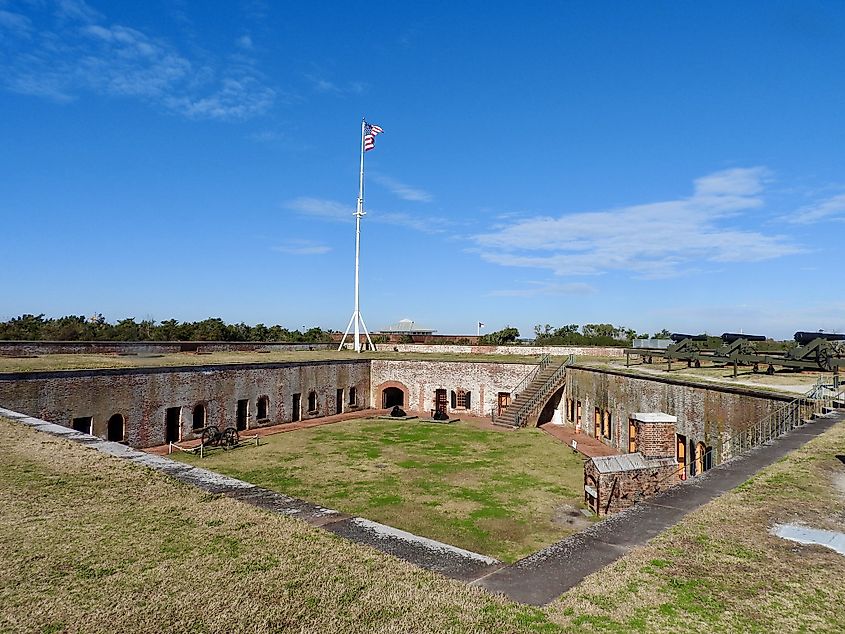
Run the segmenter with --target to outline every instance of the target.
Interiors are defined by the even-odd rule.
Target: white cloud
[[[246,50],[253,50],[253,42],[251,36],[248,34],[244,34],[235,40],[236,45]]]
[[[802,224],[808,224],[821,221],[834,220],[845,220],[845,194],[839,194],[804,207],[800,208],[794,215],[781,217],[781,219],[791,223]]]
[[[81,0],[63,0],[57,3],[55,12],[39,16],[44,25],[31,40],[32,45],[25,48],[0,41],[0,85],[10,91],[64,101],[73,100],[86,91],[111,96],[143,98],[166,109],[191,118],[242,119],[261,114],[270,108],[277,95],[255,68],[253,62],[241,52],[214,66],[188,57],[165,40],[124,25],[109,23],[104,17]]]
[[[557,217],[537,217],[518,220],[490,232],[474,236],[474,240],[483,259],[503,265],[550,269],[559,275],[589,275],[614,270],[628,271],[642,277],[663,277],[675,275],[706,262],[760,261],[802,252],[801,248],[784,236],[763,234],[759,231],[725,224],[743,213],[762,206],[763,183],[768,171],[758,168],[725,170],[696,180],[693,195],[688,198],[623,207],[609,210],[567,214]]]
[[[370,175],[373,180],[386,188],[399,198],[403,200],[415,202],[430,202],[434,199],[430,193],[420,188],[410,186],[390,177],[378,173]]]
[[[4,10],[0,10],[0,28],[6,29],[18,37],[27,38],[31,37],[32,25],[31,20],[24,15],[9,11]]]
[[[443,233],[454,223],[447,218],[425,214],[412,214],[404,212],[384,212],[367,208],[367,220],[372,222],[403,227],[424,233],[434,234]],[[310,197],[300,197],[283,204],[283,206],[301,215],[336,222],[352,222],[354,215],[354,206],[332,200]]]
[[[370,85],[365,82],[356,80],[341,84],[327,79],[321,75],[313,74],[305,74],[304,76],[312,85],[315,91],[324,94],[347,95],[359,95],[364,93]]]
[[[300,197],[284,204],[285,207],[302,215],[333,221],[351,222],[353,218],[355,209],[350,205],[331,200],[309,197]]]
[[[595,293],[596,289],[592,286],[588,284],[579,282],[573,283],[560,284],[538,281],[528,281],[523,283],[523,287],[516,289],[502,289],[491,291],[488,295],[503,297],[533,297],[545,295],[583,295]]]
[[[292,255],[321,255],[331,251],[332,247],[322,244],[315,243],[307,240],[290,240],[282,244],[274,247],[271,250]]]

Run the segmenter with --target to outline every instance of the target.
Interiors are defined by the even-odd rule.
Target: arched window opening
[[[199,403],[194,406],[192,417],[192,430],[197,431],[202,429],[206,426],[207,416],[206,407],[204,403]]]
[[[269,418],[269,397],[265,395],[260,397],[257,402],[257,419],[262,420]]]
[[[107,426],[107,440],[115,442],[123,442],[125,438],[125,421],[123,415],[119,414],[114,414],[109,418]]]
[[[317,411],[317,392],[313,390],[309,392],[308,399],[308,410],[310,414]]]

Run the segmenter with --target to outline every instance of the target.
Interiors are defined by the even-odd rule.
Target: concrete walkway
[[[590,574],[619,559],[634,548],[643,544],[680,521],[684,516],[744,482],[756,473],[836,424],[845,421],[845,413],[841,410],[816,419],[768,444],[759,446],[747,454],[711,470],[638,505],[531,555],[507,567],[501,568],[473,582],[491,591],[503,593],[513,600],[534,605],[546,604],[570,589]]]

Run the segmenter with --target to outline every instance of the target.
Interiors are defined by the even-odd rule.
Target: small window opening
[[[357,405],[357,391],[355,386],[351,386],[349,389],[349,402],[348,400],[349,405],[353,406]]]
[[[92,427],[93,417],[89,416],[85,417],[79,417],[73,418],[72,425],[73,429],[76,431],[88,434],[92,434]]]
[[[308,396],[308,412],[311,413],[317,412],[317,392],[312,390]]]
[[[204,403],[199,403],[195,405],[192,414],[192,430],[197,431],[201,430],[206,426],[207,416],[206,407]]]
[[[261,420],[265,420],[269,418],[269,397],[265,395],[260,397],[257,402],[257,419]]]

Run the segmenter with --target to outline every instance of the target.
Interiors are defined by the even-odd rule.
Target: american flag
[[[364,151],[368,151],[374,149],[375,145],[375,137],[379,134],[383,132],[383,130],[380,126],[364,122]]]

